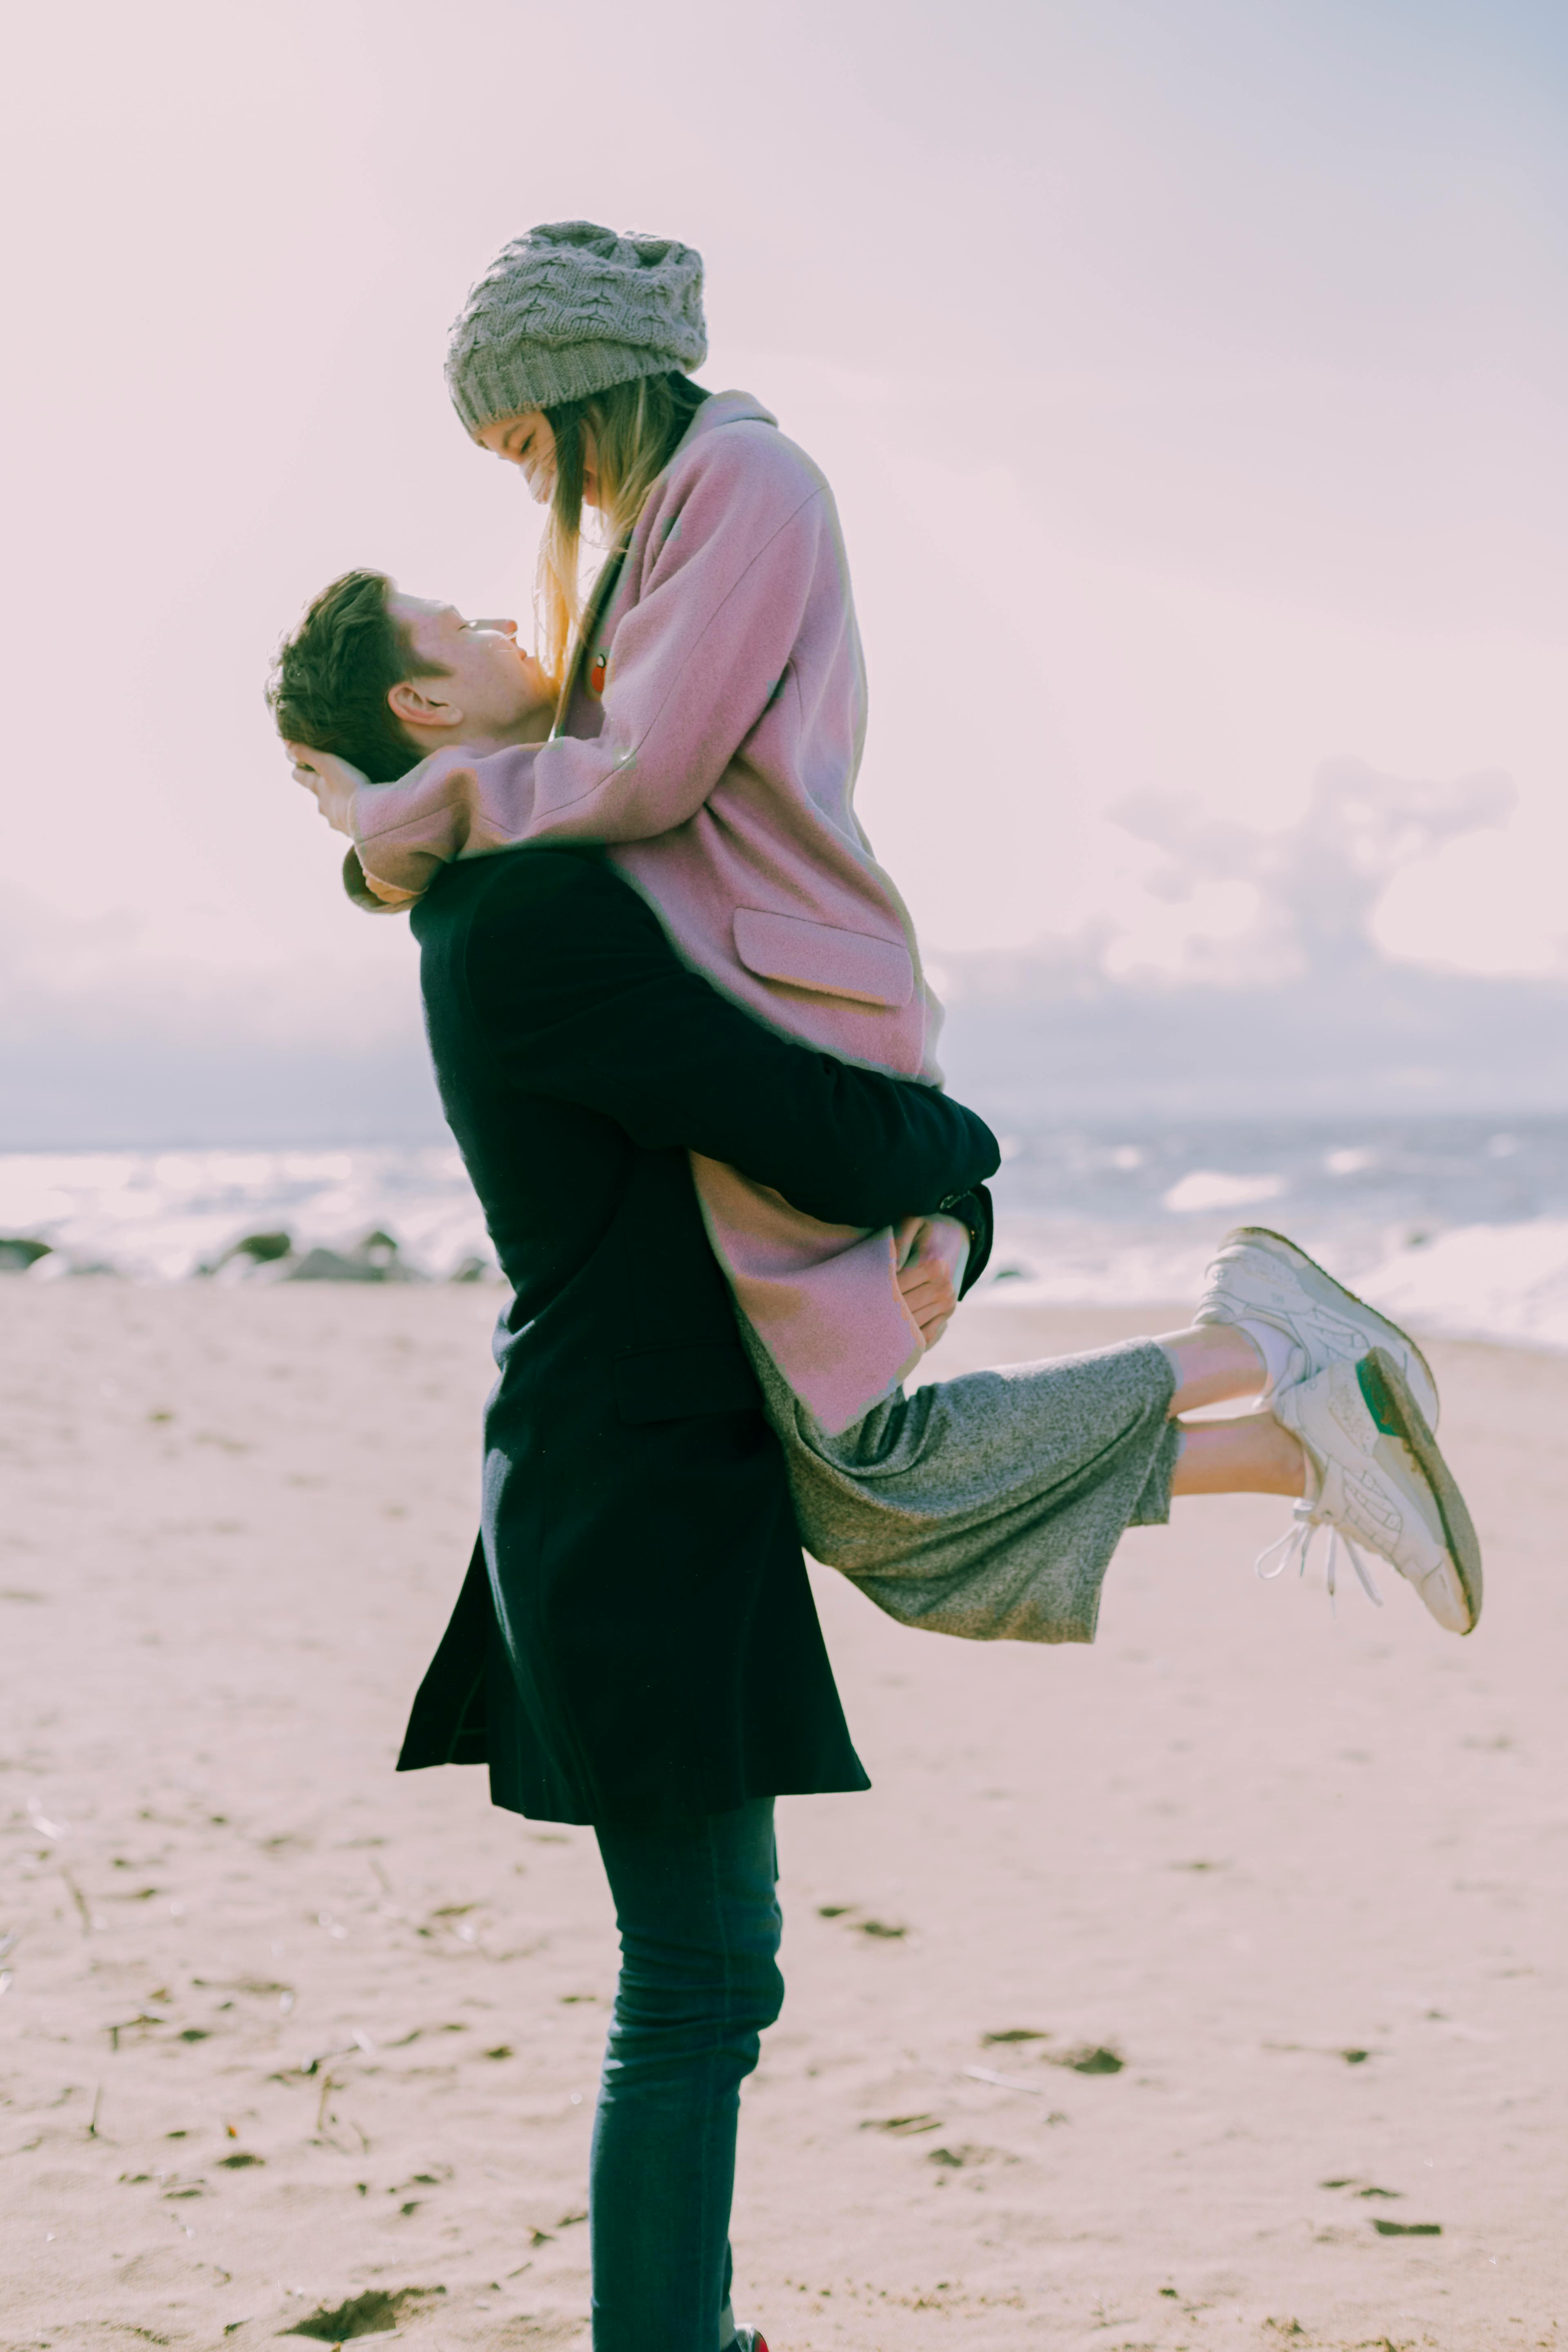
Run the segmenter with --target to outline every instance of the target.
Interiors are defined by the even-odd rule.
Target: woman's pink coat
[[[646,505],[606,609],[589,632],[556,733],[547,742],[475,758],[459,748],[432,757],[395,784],[363,787],[355,797],[354,835],[364,876],[399,891],[422,892],[444,862],[534,843],[598,843],[655,908],[681,953],[734,1000],[785,1031],[855,1063],[938,1082],[931,1049],[940,1013],[922,981],[912,925],[898,892],[872,856],[851,805],[867,716],[864,670],[838,519],[826,480],[754,400],[731,392],[705,402]],[[693,1154],[694,1175],[711,1239],[741,1304],[790,1385],[830,1431],[847,1427],[914,1366],[921,1340],[896,1290],[891,1235],[820,1224],[735,1170]]]

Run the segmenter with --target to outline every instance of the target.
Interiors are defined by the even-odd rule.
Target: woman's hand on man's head
[[[293,762],[293,780],[313,794],[320,811],[332,829],[353,839],[353,807],[355,793],[369,781],[361,772],[338,756],[290,742],[285,746]]]

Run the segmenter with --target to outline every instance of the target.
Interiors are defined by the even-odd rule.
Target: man
[[[417,1706],[403,1765],[487,1758],[496,1801],[533,1815],[588,1822],[605,1812],[711,1811],[787,1788],[864,1785],[838,1717],[789,1509],[782,1461],[698,1212],[686,1156],[691,1149],[731,1161],[832,1223],[879,1226],[971,1194],[998,1161],[984,1123],[928,1087],[851,1068],[753,1021],[679,961],[650,910],[593,849],[525,851],[455,865],[415,908],[427,1027],[442,1097],[516,1298],[497,1338],[502,1378],[487,1413],[484,1532],[457,1616]],[[384,778],[446,740],[480,751],[543,737],[550,688],[507,621],[468,621],[451,605],[405,595],[382,574],[359,571],[325,590],[280,654],[270,695],[280,734]],[[906,1296],[933,1332],[952,1305],[938,1265],[911,1270]],[[721,1748],[701,1720],[738,1671],[744,1727]],[[988,1242],[988,1203],[974,1198],[965,1213]],[[605,1671],[610,1648],[623,1652],[629,1680]]]
[[[676,2341],[681,2311],[723,2309],[721,2343],[733,2342],[726,2237],[739,2086],[781,2001],[772,1800],[782,1792],[864,1789],[815,1614],[783,1461],[697,1204],[689,1152],[725,1161],[826,1223],[868,1228],[955,1207],[978,1238],[968,1278],[984,1265],[996,1145],[983,1122],[929,1087],[848,1066],[754,1020],[679,961],[651,910],[595,850],[530,848],[450,865],[414,908],[426,1024],[441,1095],[513,1295],[495,1335],[500,1377],[485,1411],[481,1534],[452,1620],[416,1698],[399,1768],[486,1762],[493,1802],[535,1818],[595,1824],[616,1897],[625,1960],[595,2127],[592,2179],[595,2313],[626,2342]],[[539,679],[500,625],[400,596],[380,574],[353,573],[324,593],[280,655],[271,700],[286,740],[339,752],[374,776],[401,772],[437,731],[489,747],[540,723]],[[916,1318],[934,1328],[952,1303],[939,1267],[928,1267],[905,1290]]]

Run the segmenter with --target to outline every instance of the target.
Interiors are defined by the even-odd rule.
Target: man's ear
[[[461,726],[465,715],[460,706],[432,690],[445,682],[441,677],[424,680],[402,680],[388,690],[387,702],[392,713],[401,723],[423,730],[448,730]]]

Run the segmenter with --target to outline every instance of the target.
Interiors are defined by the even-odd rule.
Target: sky
[[[1371,917],[1389,957],[1477,973],[1546,976],[1566,969],[1563,636],[1568,615],[1568,16],[1514,0],[983,0],[737,8],[708,0],[563,11],[499,0],[444,11],[402,0],[91,0],[23,16],[7,31],[5,580],[11,761],[0,868],[0,1030],[12,1108],[79,1100],[132,1049],[165,1071],[187,1128],[243,1064],[402,1073],[417,1009],[407,926],[356,914],[339,892],[337,845],[289,777],[260,697],[271,649],[317,588],[350,564],[382,564],[411,590],[526,621],[537,520],[518,477],[467,443],[441,383],[446,328],[491,254],[534,220],[582,216],[681,236],[704,253],[711,351],[700,380],[757,394],[828,471],[842,509],[871,679],[862,817],[937,954],[1091,939],[1122,976],[1268,978],[1268,899],[1235,873],[1173,880],[1162,837],[1226,823],[1295,837],[1321,774],[1345,761],[1484,811],[1472,828],[1412,843]]]

